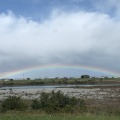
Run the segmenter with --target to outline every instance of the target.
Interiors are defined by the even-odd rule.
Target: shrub
[[[32,105],[32,109],[41,109],[47,111],[45,112],[49,112],[62,111],[60,110],[67,112],[71,111],[70,110],[70,109],[79,107],[83,108],[85,107],[85,103],[84,101],[74,97],[70,97],[66,95],[65,95],[60,91],[56,92],[56,94],[53,90],[51,93],[44,93],[46,92],[41,93],[40,99],[37,99],[33,100]]]
[[[35,98],[32,102],[32,108],[35,109],[40,109],[39,101],[36,99]]]
[[[28,107],[27,106],[23,100],[19,97],[15,96],[10,96],[2,102],[1,107],[1,111],[4,111],[2,112],[9,110],[24,110]]]

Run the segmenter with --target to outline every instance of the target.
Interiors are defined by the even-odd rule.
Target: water
[[[80,85],[82,84],[75,85],[69,84],[70,85],[66,85],[62,84],[64,85],[47,85],[37,86],[39,85],[35,86],[9,86],[1,87],[1,89],[42,89],[40,88],[44,89],[45,87],[45,89],[54,88],[67,87],[78,87],[76,86],[81,87],[88,87],[101,86],[120,86],[120,84],[100,84],[96,85],[94,84],[84,84]]]

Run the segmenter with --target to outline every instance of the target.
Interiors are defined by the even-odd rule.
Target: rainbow
[[[43,70],[47,70],[58,69],[62,69],[60,70],[65,69],[70,69],[81,70],[85,70],[93,72],[101,73],[115,77],[119,77],[120,75],[120,73],[105,69],[101,68],[94,67],[90,66],[82,65],[71,65],[57,64],[48,64],[46,65],[35,66],[31,67],[22,69],[16,70],[9,72],[7,72],[0,74],[0,79],[5,78],[10,78],[12,76],[22,74],[29,72],[33,72],[38,70],[42,71]]]

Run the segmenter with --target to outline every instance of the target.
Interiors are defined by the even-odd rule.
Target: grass
[[[11,111],[7,111],[4,113],[0,113],[0,120],[120,120],[120,96],[119,98],[120,93],[119,89],[116,89],[116,88],[120,88],[118,87],[110,87],[111,91],[109,91],[109,94],[113,94],[115,92],[118,92],[117,96],[109,98],[106,97],[101,100],[97,99],[88,99],[85,101],[87,106],[87,111],[82,113],[81,111],[77,111],[77,109],[73,110],[76,111],[73,113],[72,111],[71,115],[68,111],[67,113],[64,111],[60,113],[60,112],[53,113],[52,115],[48,115],[50,114],[43,111],[35,110],[28,109],[24,111],[20,111],[20,112],[15,110]],[[95,79],[96,83],[107,83],[109,81],[108,83],[111,83],[115,80],[116,83],[120,82],[120,79],[102,79],[102,81],[98,80],[100,79]],[[15,82],[15,85],[24,84],[24,85],[29,83],[32,81],[30,80],[23,81],[25,80],[21,81],[7,81],[10,82]],[[90,79],[77,79],[77,82],[85,81],[90,81]],[[45,84],[48,84],[53,82],[51,78],[50,82],[49,80],[45,80]],[[75,82],[75,79],[74,79],[66,81],[68,82],[66,83],[69,84],[69,82]],[[59,80],[56,80],[55,83],[58,83]],[[39,82],[39,80],[36,80],[35,83]],[[30,102],[32,101],[28,101],[28,104],[32,103]],[[109,88],[107,87],[105,86],[105,88]],[[101,89],[102,91],[102,86]],[[114,92],[112,91],[114,90]],[[98,94],[99,96],[99,93]],[[71,111],[71,108],[70,109]],[[29,111],[30,110],[32,111]]]
[[[50,85],[65,84],[113,84],[120,83],[120,78],[43,78],[45,79],[41,79],[29,80],[31,79],[18,80],[4,81],[0,80],[0,85],[3,86],[8,86],[13,85],[11,86],[16,85]]]
[[[56,115],[52,116],[48,115],[42,116],[34,116],[20,115],[22,116],[18,115],[1,115],[0,118],[0,120],[120,120],[120,116],[97,116],[89,115],[81,116],[67,115]]]

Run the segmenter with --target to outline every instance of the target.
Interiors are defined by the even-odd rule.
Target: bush
[[[32,108],[35,109],[40,109],[39,101],[36,99],[32,101]]]
[[[56,92],[56,94],[53,90],[51,93],[44,93],[46,92],[41,93],[40,99],[37,99],[33,100],[32,105],[32,109],[39,109],[47,111],[45,112],[49,112],[62,111],[60,110],[67,112],[71,111],[70,110],[70,109],[79,107],[81,108],[85,108],[85,102],[82,100],[78,99],[74,97],[70,97],[66,95],[65,95],[60,91]]]
[[[4,111],[2,112],[9,110],[24,110],[28,107],[27,106],[23,100],[19,97],[15,96],[10,96],[2,102],[1,107],[1,111]]]

